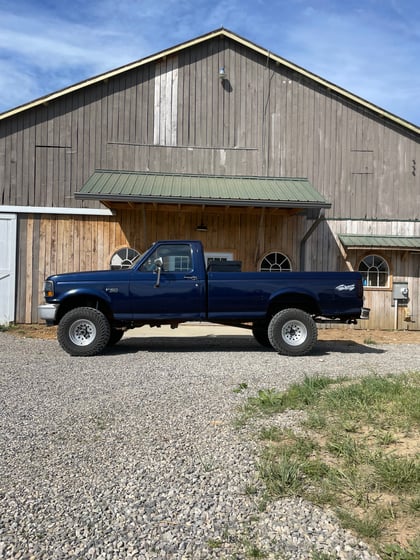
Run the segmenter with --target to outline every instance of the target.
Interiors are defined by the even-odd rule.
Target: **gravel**
[[[257,548],[266,558],[311,559],[315,552],[344,560],[377,558],[368,547],[342,528],[334,516],[299,499],[283,499],[269,503],[265,511],[258,511],[262,491],[256,473],[258,442],[252,426],[234,427],[239,407],[248,396],[263,388],[283,389],[307,375],[355,375],[420,370],[420,353],[418,345],[361,346],[355,343],[319,342],[312,356],[288,358],[262,348],[248,334],[233,336],[127,338],[105,355],[89,358],[72,358],[62,351],[55,340],[22,339],[0,332],[0,437],[2,453],[0,460],[0,559],[12,559],[238,559],[255,557]],[[286,413],[276,420],[292,427],[299,422],[299,413]],[[243,382],[249,387],[244,391],[234,392]]]

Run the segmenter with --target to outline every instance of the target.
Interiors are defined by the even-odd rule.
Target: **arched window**
[[[111,269],[126,269],[131,267],[135,261],[140,255],[140,253],[134,249],[128,247],[124,247],[117,250],[112,256],[110,262]]]
[[[262,260],[260,266],[260,271],[269,272],[278,272],[291,271],[292,269],[291,262],[287,256],[279,252],[273,252],[266,255]]]
[[[389,267],[385,259],[377,255],[368,255],[360,262],[358,270],[362,273],[364,287],[389,287]]]

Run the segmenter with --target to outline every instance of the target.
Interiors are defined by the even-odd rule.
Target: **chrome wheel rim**
[[[285,323],[282,328],[282,338],[288,345],[293,346],[298,346],[305,342],[307,338],[308,334],[307,328],[303,322],[296,320],[290,320]]]
[[[96,337],[97,331],[95,326],[93,322],[86,319],[79,319],[72,324],[69,330],[69,337],[72,343],[78,346],[84,346],[88,345],[92,343]]]

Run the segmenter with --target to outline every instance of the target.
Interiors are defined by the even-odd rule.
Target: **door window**
[[[159,245],[156,249],[148,258],[147,262],[143,263],[140,269],[143,272],[152,271],[156,268],[155,261],[157,258],[161,258],[163,262],[162,272],[192,272],[192,264],[191,247],[187,244],[177,244],[169,245]]]

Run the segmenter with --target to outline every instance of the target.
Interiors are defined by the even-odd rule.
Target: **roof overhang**
[[[399,251],[420,252],[420,237],[415,237],[376,235],[339,234],[338,237],[343,246],[348,250],[373,250],[378,249]]]
[[[311,210],[332,207],[313,186],[304,178],[246,177],[238,176],[218,176],[119,171],[97,170],[93,174],[75,195],[76,199],[98,200],[106,204],[112,202],[174,204],[214,206],[260,207],[306,209]]]

